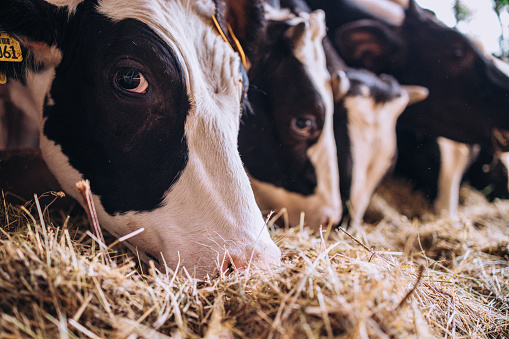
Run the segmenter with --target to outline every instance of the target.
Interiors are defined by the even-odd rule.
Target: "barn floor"
[[[24,209],[3,203],[0,214],[0,326],[0,338],[138,338],[192,338],[196,337],[219,338],[239,337],[244,338],[413,338],[439,337],[456,338],[509,338],[509,201],[498,201],[490,205],[476,192],[463,187],[461,194],[463,203],[459,220],[432,217],[425,199],[401,187],[401,183],[393,181],[384,185],[375,197],[368,213],[365,234],[356,234],[354,240],[342,232],[333,231],[317,237],[298,225],[292,228],[275,230],[271,232],[284,252],[282,268],[272,272],[234,272],[202,282],[190,280],[186,273],[159,272],[140,262],[120,244],[112,246],[111,253],[116,266],[105,265],[97,244],[91,237],[85,216],[81,212],[69,219],[64,212],[44,213],[43,225],[36,210]]]

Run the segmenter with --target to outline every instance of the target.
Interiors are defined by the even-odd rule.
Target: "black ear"
[[[228,32],[227,23],[231,26],[234,33],[238,39],[248,57],[252,57],[254,53],[260,35],[265,24],[265,18],[264,13],[263,0],[216,0],[216,16],[224,32]]]
[[[402,47],[402,43],[394,29],[378,21],[368,19],[364,19],[343,25],[334,32],[333,39],[333,43],[347,64],[354,67],[365,68],[378,73],[387,70],[391,62],[396,58]]]
[[[67,11],[50,4],[43,0],[2,0],[0,3],[0,30],[5,32],[11,40],[20,44],[21,47],[23,62],[0,61],[0,72],[6,74],[8,78],[23,78],[27,70],[35,70],[50,66],[55,66],[60,60],[57,49],[57,45],[60,31],[63,24],[67,19]]]

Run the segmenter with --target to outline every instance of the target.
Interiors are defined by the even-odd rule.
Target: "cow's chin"
[[[160,206],[154,206],[154,210],[141,212],[133,211],[112,215],[106,213],[98,196],[94,195],[94,201],[101,226],[118,238],[144,228],[143,232],[129,239],[127,244],[145,261],[152,259],[163,272],[166,266],[173,270],[184,267],[196,278],[203,278],[208,274],[213,274],[226,269],[230,263],[240,269],[251,267],[265,268],[279,265],[281,253],[279,249],[271,239],[261,214],[255,203],[246,173],[238,173],[231,168],[226,168],[222,171],[215,171],[216,175],[224,175],[220,181],[207,171],[207,162],[191,152],[189,161],[180,178],[169,190]],[[65,191],[79,201],[83,202],[76,187],[76,183],[84,177],[69,164],[68,158],[62,153],[60,146],[42,135],[41,140],[42,153],[50,168]]]
[[[294,226],[301,224],[301,214],[304,213],[304,225],[315,231],[319,231],[321,226],[325,229],[329,223],[338,224],[341,216],[341,208],[340,204],[336,204],[332,205],[328,197],[317,193],[306,196],[285,190],[284,188],[278,187],[270,183],[260,181],[251,177],[252,186],[258,204],[264,213],[268,213],[271,211],[279,211],[284,208],[287,212],[289,225]],[[278,220],[278,224],[281,224],[285,217],[281,217],[282,220]]]

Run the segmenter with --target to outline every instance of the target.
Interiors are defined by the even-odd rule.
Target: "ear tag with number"
[[[15,62],[21,62],[23,59],[20,44],[17,40],[13,38],[5,32],[0,31],[0,61]]]
[[[21,50],[20,43],[5,32],[0,31],[0,61],[9,62],[22,62],[23,58]],[[5,84],[7,80],[5,74],[0,73],[0,84]]]

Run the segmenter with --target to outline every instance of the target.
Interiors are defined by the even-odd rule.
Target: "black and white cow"
[[[385,75],[378,76],[366,70],[359,70],[347,67],[331,45],[326,37],[323,42],[329,71],[332,75],[332,83],[334,98],[334,128],[340,179],[340,189],[343,206],[343,218],[348,217],[348,221],[355,226],[359,225],[364,215],[372,195],[382,179],[390,169],[396,156],[396,142],[395,127],[397,119],[408,104],[412,104],[422,100],[427,96],[427,90],[419,86],[401,86],[393,77]],[[311,11],[303,0],[283,0],[281,6],[290,8],[297,14]]]
[[[66,192],[80,201],[75,182],[89,178],[101,225],[118,237],[143,227],[145,232],[129,240],[144,260],[152,258],[162,266],[164,262],[174,270],[180,263],[201,277],[220,265],[222,269],[230,263],[245,268],[250,262],[263,267],[279,263],[280,251],[271,239],[257,205],[237,149],[237,139],[242,102],[247,88],[246,75],[238,53],[233,50],[234,38],[227,28],[229,23],[250,57],[263,24],[263,5],[260,1],[234,0],[143,0],[137,1],[105,0],[5,0],[0,3],[0,27],[21,43],[24,61],[20,63],[0,62],[0,72],[7,74],[10,87],[22,95],[26,111],[37,119],[40,129],[40,145],[44,159]],[[213,16],[217,19],[228,42],[223,40],[213,22]]]
[[[327,70],[322,42],[325,35],[325,18],[322,10],[296,16],[285,10],[277,10],[267,7],[268,21],[261,44],[252,60],[252,66],[249,71],[250,89],[248,94],[251,111],[243,116],[239,137],[239,147],[241,155],[250,176],[256,199],[262,211],[287,208],[289,224],[299,224],[301,211],[305,213],[305,224],[316,230],[329,222],[338,223],[341,215],[336,149],[332,126],[333,103],[330,76]]]

